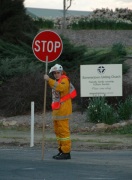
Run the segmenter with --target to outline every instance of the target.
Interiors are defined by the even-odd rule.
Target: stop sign
[[[34,39],[32,45],[32,47],[34,54],[38,60],[45,62],[46,62],[46,57],[48,58],[48,62],[52,62],[56,60],[60,55],[62,51],[63,47],[63,45],[62,41],[60,37],[57,33],[54,32],[49,30],[44,30],[46,31],[43,31],[37,34]]]

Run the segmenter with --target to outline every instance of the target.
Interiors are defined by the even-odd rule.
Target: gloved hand
[[[46,73],[44,76],[44,80],[48,81],[49,79],[49,77]]]

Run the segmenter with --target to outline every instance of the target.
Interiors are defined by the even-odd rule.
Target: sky
[[[115,10],[115,8],[127,8],[132,10],[132,0],[73,0],[72,4],[69,10],[73,10],[88,11],[92,11],[98,8],[99,9],[106,8]],[[63,9],[63,0],[25,0],[24,4],[26,8],[27,7],[43,8],[50,9]]]

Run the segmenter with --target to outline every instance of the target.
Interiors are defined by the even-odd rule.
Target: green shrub
[[[53,20],[46,19],[40,18],[38,18],[34,20],[34,24],[39,28],[48,28],[53,29],[54,28],[54,24]]]
[[[113,106],[108,104],[105,97],[94,97],[89,99],[89,104],[87,110],[87,118],[90,122],[97,123],[101,123],[112,124],[117,122],[118,121],[123,120],[127,120],[131,118],[132,114],[132,95],[131,95],[127,97],[123,103],[122,101],[117,104],[117,109],[113,108]]]
[[[37,72],[35,73],[22,75],[18,77],[16,77],[9,79],[5,84],[4,82],[2,86],[0,89],[0,111],[1,115],[6,116],[13,116],[17,115],[24,114],[31,111],[31,106],[30,108],[31,101],[34,101],[35,103],[35,110],[36,112],[40,111],[42,112],[43,111],[44,91],[44,84],[43,73],[39,73]],[[48,85],[47,90],[47,101],[46,105],[47,109],[51,109],[51,91]]]
[[[92,97],[94,98],[90,98],[89,107],[88,105],[87,113],[87,117],[90,122],[97,123],[101,123],[112,124],[116,122],[117,122],[117,115],[114,110],[112,106],[108,105],[106,100],[105,97]]]
[[[131,30],[132,28],[132,24],[130,24],[124,21],[125,22],[118,22],[115,20],[104,18],[98,17],[100,18],[92,18],[92,19],[85,17],[87,18],[81,18],[77,21],[76,22],[74,21],[71,25],[71,29],[77,30],[84,29],[88,29],[86,30],[93,29],[100,29],[115,30]]]
[[[129,120],[127,119],[131,118],[132,114],[132,96],[128,96],[128,98],[126,98],[125,102],[119,102],[118,107],[118,111],[119,119],[122,120]]]
[[[124,45],[120,43],[116,43],[115,45],[114,43],[111,49],[111,50],[113,54],[114,55],[118,57],[125,56],[127,55],[127,53],[126,49]]]

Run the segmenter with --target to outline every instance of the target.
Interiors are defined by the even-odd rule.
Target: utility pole
[[[63,34],[66,28],[66,13],[67,11],[70,7],[72,3],[72,0],[63,0],[63,17],[62,30],[62,34]],[[67,7],[66,2],[69,1],[69,5]]]
[[[62,25],[63,32],[66,28],[66,0],[63,0],[63,27]]]

